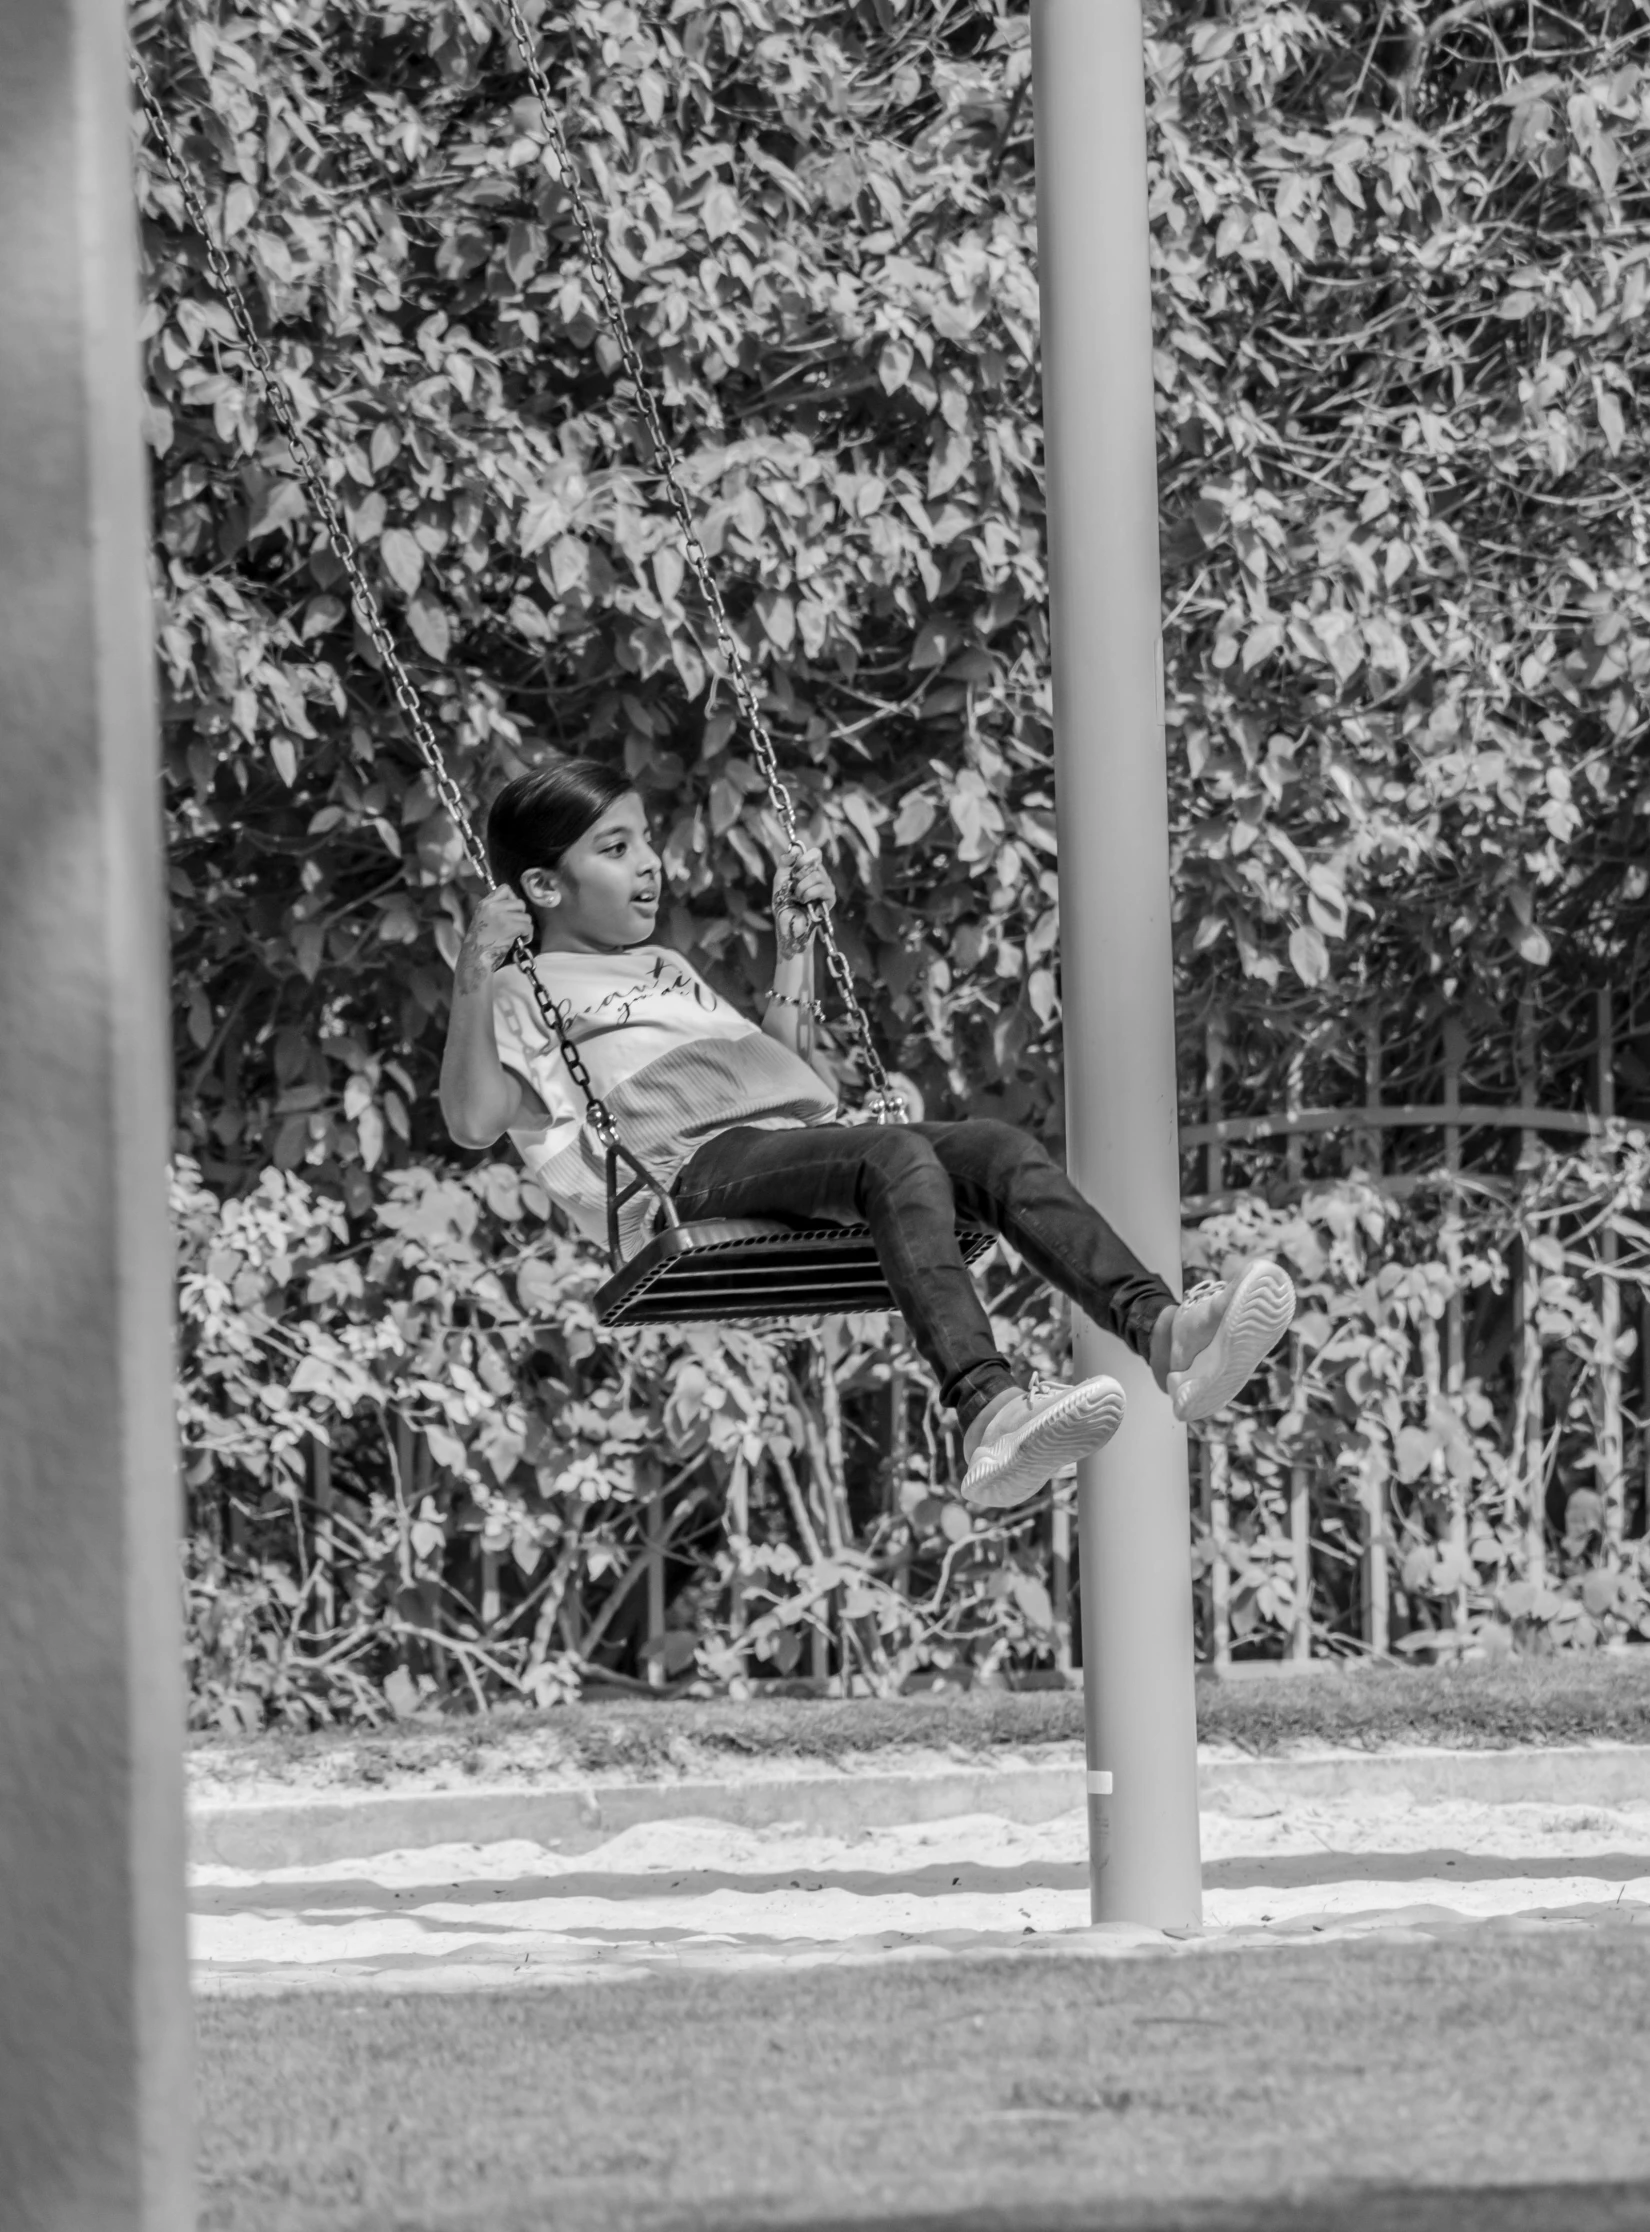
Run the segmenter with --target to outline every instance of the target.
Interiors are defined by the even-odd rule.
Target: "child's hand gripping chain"
[[[836,895],[820,850],[799,848],[774,876],[773,909],[779,958],[794,959],[805,953],[818,927],[815,908],[831,909]]]
[[[536,933],[531,911],[509,886],[498,886],[481,901],[462,940],[455,972],[461,991],[479,990],[509,955],[519,939],[525,938],[531,947]]]

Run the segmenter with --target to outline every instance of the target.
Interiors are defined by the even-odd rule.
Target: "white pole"
[[[1073,1176],[1147,1262],[1178,1283],[1180,1218],[1141,14],[1137,0],[1034,0],[1032,13],[1069,1159]],[[1201,1922],[1187,1438],[1144,1364],[1078,1317],[1078,1369],[1114,1371],[1128,1394],[1128,1416],[1112,1444],[1079,1471],[1081,1595],[1093,1920],[1188,1927]]]
[[[166,1212],[169,1034],[136,318],[136,250],[122,9],[116,0],[0,0],[0,915],[0,2221],[8,2232],[184,2232],[192,2225],[191,2018],[186,1971],[178,1488],[172,1447],[171,1241]]]

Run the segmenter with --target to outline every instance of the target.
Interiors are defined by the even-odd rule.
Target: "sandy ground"
[[[484,1790],[562,1788],[697,1781],[727,1785],[816,1778],[911,1776],[961,1769],[978,1772],[1044,1767],[1082,1769],[1081,1745],[1059,1742],[994,1747],[989,1751],[896,1745],[839,1757],[702,1747],[685,1738],[673,1743],[663,1759],[651,1755],[634,1764],[617,1761],[594,1771],[582,1768],[537,1727],[508,1733],[468,1750],[412,1745],[385,1765],[349,1742],[276,1760],[228,1746],[186,1754],[186,1785],[190,1806],[287,1804],[312,1799],[357,1798],[376,1791],[399,1796]],[[1240,1759],[1247,1756],[1232,1747],[1200,1747],[1199,1759]]]
[[[986,1814],[839,1836],[690,1819],[635,1826],[574,1857],[526,1842],[442,1846],[264,1873],[203,1864],[191,1870],[192,1946],[198,1990],[213,1993],[329,1988],[417,1990],[614,1981],[688,1967],[752,1967],[1015,1952],[1064,1955],[1182,1953],[1378,1932],[1405,1936],[1463,1929],[1650,1928],[1650,1806],[1429,1805],[1375,1798],[1290,1803],[1248,1815],[1203,1816],[1204,1926],[1201,1935],[1088,1927],[1086,1825],[1080,1811],[1032,1828]]]

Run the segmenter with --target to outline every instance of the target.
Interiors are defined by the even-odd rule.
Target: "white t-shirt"
[[[699,1146],[736,1125],[775,1129],[831,1122],[838,1112],[834,1093],[809,1065],[719,998],[683,958],[667,948],[648,945],[613,954],[550,952],[536,956],[536,972],[564,1018],[596,1091],[611,1110],[621,1140],[667,1189]],[[509,1135],[527,1168],[582,1232],[606,1245],[606,1156],[586,1118],[585,1104],[520,968],[510,966],[493,977],[496,1040],[502,1064],[532,1087],[548,1114],[513,1127]],[[658,1204],[644,1190],[620,1214],[621,1245],[629,1254],[651,1230]],[[620,1163],[620,1190],[633,1175]]]

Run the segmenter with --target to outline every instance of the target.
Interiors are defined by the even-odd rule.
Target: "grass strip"
[[[1598,2232],[1650,2222],[1650,2125],[1642,2114],[1650,1982],[1650,1934],[1625,1927],[1532,1937],[1474,1931],[1421,1943],[1342,1943],[1193,1958],[1089,1961],[1062,1956],[688,1976],[490,1996],[206,2002],[200,2009],[201,2232],[756,2232],[755,2227],[1052,2228],[1398,2232]]]
[[[198,1736],[193,1748],[201,1768],[282,1779],[325,1764],[331,1781],[372,1785],[409,1772],[489,1773],[506,1757],[513,1767],[594,1779],[713,1771],[717,1760],[849,1762],[910,1748],[974,1758],[1082,1740],[1082,1698],[1076,1690],[975,1690],[893,1698],[621,1699],[534,1712],[523,1709],[416,1719],[380,1730],[274,1731],[253,1740]],[[1264,1757],[1304,1746],[1498,1748],[1606,1741],[1650,1744],[1650,1649],[1440,1668],[1390,1666],[1326,1667],[1278,1678],[1197,1682],[1199,1738]]]

